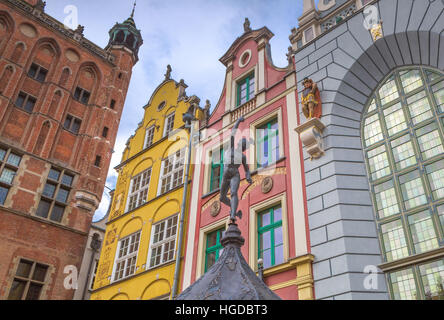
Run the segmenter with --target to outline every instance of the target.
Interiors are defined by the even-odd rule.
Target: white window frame
[[[112,276],[112,282],[118,281],[134,275],[136,271],[138,253],[140,244],[141,232],[140,230],[127,236],[121,239],[118,244],[115,256],[115,260],[114,265]],[[119,258],[119,254],[123,244],[128,238],[130,242],[128,244],[127,253]],[[120,262],[124,263],[122,276],[116,279],[116,275],[119,270],[117,268]],[[133,252],[128,253],[129,249],[136,241],[132,241],[132,239],[137,239],[137,247]],[[131,265],[128,265],[128,262],[132,260],[134,258],[135,258],[133,266],[133,270],[131,273]],[[126,274],[128,269],[130,267],[130,273]]]
[[[135,209],[147,202],[148,195],[150,182],[151,181],[152,167],[150,167],[132,178],[131,181],[128,193],[127,204],[125,212],[127,212]],[[134,184],[135,180],[137,179],[139,178],[141,179],[139,183],[139,189],[132,191]],[[147,180],[148,180],[147,184],[141,187],[140,187],[143,181],[143,175],[147,173],[149,171]],[[131,198],[132,196],[136,196],[136,202],[135,200],[136,205],[132,208],[130,210]],[[141,199],[141,197],[145,191],[146,195],[144,199]]]
[[[146,148],[150,147],[153,143],[154,139],[155,127],[154,125],[151,126],[146,129],[146,131],[144,143],[144,148]],[[151,137],[150,142],[148,139],[149,136]],[[151,132],[153,133],[150,136],[149,134]],[[149,145],[148,143],[149,141]]]
[[[175,112],[172,112],[172,113],[168,115],[165,117],[164,130],[163,137],[170,135],[168,134],[174,130]],[[168,129],[169,122],[171,118],[173,119],[171,124],[171,128]]]
[[[148,269],[152,269],[160,266],[164,264],[169,262],[174,261],[176,252],[177,238],[178,224],[179,214],[175,214],[152,225],[148,259],[147,263]],[[166,245],[171,243],[171,241],[174,241],[173,254],[170,259],[164,259]],[[176,219],[175,229],[175,233],[166,238],[165,236],[168,228],[168,222]],[[160,253],[160,260],[158,264],[151,264],[152,254],[153,256],[153,251],[160,247],[161,252]],[[159,225],[163,224],[163,230],[157,233],[162,235],[163,238],[161,240],[157,240],[154,244],[154,238],[155,234],[156,226],[161,226]],[[171,228],[175,227],[171,224]],[[170,247],[168,251],[172,251]]]
[[[90,275],[90,278],[88,286],[89,291],[92,291],[93,289],[94,284],[97,273],[99,261],[99,259],[94,259],[94,266]]]
[[[184,174],[185,154],[186,148],[182,148],[170,155],[166,158],[162,160],[161,169],[159,178],[158,189],[158,196],[166,193],[175,188],[179,186],[183,183]],[[166,160],[167,161],[172,164],[172,169],[168,173],[164,174]],[[169,177],[169,181],[165,184],[168,185],[163,192],[162,191],[163,184],[163,180],[167,180]],[[181,171],[182,169],[182,174],[176,179],[173,177]],[[174,185],[173,181],[180,181]]]

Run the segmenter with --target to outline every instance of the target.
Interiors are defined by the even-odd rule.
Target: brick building
[[[83,27],[71,30],[44,12],[45,4],[40,0],[1,0],[0,6],[0,299],[72,299],[74,290],[64,289],[65,266],[73,265],[79,270],[88,237],[92,217],[101,199],[112,152],[133,67],[138,59],[138,50],[142,43],[141,35],[134,24],[133,15],[121,24],[116,24],[110,31],[110,42],[104,50],[83,37]]]

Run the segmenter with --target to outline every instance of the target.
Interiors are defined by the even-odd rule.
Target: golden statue
[[[314,118],[320,118],[322,114],[322,110],[320,98],[320,93],[318,89],[317,85],[312,79],[306,78],[303,80],[304,90],[302,91],[301,100],[302,106],[303,104],[302,110],[307,120]]]

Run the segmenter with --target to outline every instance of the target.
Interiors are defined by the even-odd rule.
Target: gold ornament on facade
[[[377,24],[375,24],[371,27],[370,32],[372,36],[373,40],[373,41],[377,41],[379,39],[383,38],[382,23],[382,21],[381,21]]]

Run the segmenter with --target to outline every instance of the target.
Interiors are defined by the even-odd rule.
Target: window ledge
[[[393,270],[405,267],[414,264],[425,262],[432,259],[437,258],[442,258],[444,255],[444,246],[436,249],[426,252],[409,256],[398,260],[389,262],[383,263],[378,266],[383,272],[393,271]]]

